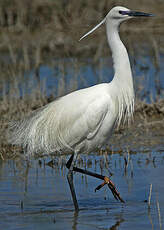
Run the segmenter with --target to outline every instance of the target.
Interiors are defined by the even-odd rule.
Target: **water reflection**
[[[119,219],[121,220],[116,221],[116,223],[112,226],[108,229],[110,230],[117,230],[121,223],[124,222],[124,219]]]
[[[115,201],[107,187],[95,193],[94,192],[95,187],[99,184],[99,181],[93,178],[75,174],[75,185],[80,208],[80,213],[75,213],[66,179],[67,170],[65,166],[68,156],[43,158],[29,161],[22,159],[3,161],[0,162],[0,201],[1,208],[0,213],[0,229],[6,229],[9,222],[11,230],[24,225],[23,229],[31,229],[31,225],[44,230],[46,225],[49,230],[55,228],[60,229],[68,228],[73,230],[85,228],[89,230],[96,229],[120,229],[132,229],[137,229],[144,226],[144,229],[158,229],[159,223],[159,211],[160,209],[161,223],[163,223],[164,205],[163,193],[164,189],[163,176],[164,153],[160,152],[128,154],[129,153],[111,154],[102,152],[97,154],[83,155],[78,159],[77,166],[108,175],[108,169],[113,174],[111,178],[126,201],[125,205]],[[147,200],[148,200],[150,184],[152,184],[152,195],[149,209]],[[157,202],[159,206],[157,209]]]

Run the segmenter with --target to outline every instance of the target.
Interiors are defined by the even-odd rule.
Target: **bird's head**
[[[122,22],[129,19],[136,17],[148,17],[153,16],[153,14],[141,12],[131,10],[127,8],[119,6],[115,6],[117,7],[112,8],[106,16],[100,23],[87,33],[79,39],[81,40],[85,37],[87,36],[95,30],[100,26],[108,21],[109,21],[113,24],[117,26],[119,26],[121,22]]]
[[[112,8],[109,12],[105,18],[106,18],[106,20],[116,21],[117,24],[119,24],[124,21],[135,17],[148,17],[153,16],[152,14],[148,13],[140,12],[131,10],[127,8],[119,6],[115,6],[117,7]]]

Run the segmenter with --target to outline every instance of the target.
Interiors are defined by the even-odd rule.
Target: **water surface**
[[[151,152],[147,153],[139,152],[135,154],[128,156],[118,154],[108,155],[83,155],[78,162],[78,167],[80,167],[106,175],[112,172],[114,176],[110,177],[127,203],[123,204],[115,200],[107,187],[95,193],[94,188],[102,182],[91,177],[83,176],[77,173],[73,176],[80,208],[80,212],[75,214],[69,189],[66,178],[67,170],[64,165],[67,157],[54,158],[53,168],[46,164],[53,159],[46,158],[29,162],[24,160],[9,160],[5,162],[1,161],[0,166],[0,229],[70,229],[77,230],[84,229],[88,230],[97,229],[152,229],[160,229],[160,224],[163,224],[164,208],[164,195],[163,197],[164,187],[163,179],[164,171],[164,152]],[[147,201],[151,182],[152,184],[152,189],[151,206],[149,210]],[[128,162],[127,168],[125,166],[125,156]]]

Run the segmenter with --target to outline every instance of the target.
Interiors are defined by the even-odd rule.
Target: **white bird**
[[[119,125],[122,119],[128,120],[132,117],[134,108],[134,94],[132,74],[131,68],[127,51],[119,36],[119,27],[120,23],[134,17],[143,16],[153,16],[150,14],[140,12],[132,11],[124,7],[117,6],[111,9],[105,18],[95,27],[81,38],[82,39],[91,33],[101,25],[105,23],[106,26],[108,42],[112,52],[113,61],[115,74],[113,80],[109,83],[103,83],[87,88],[75,91],[62,97],[35,111],[29,116],[21,121],[16,123],[11,127],[12,133],[10,137],[10,143],[17,145],[22,145],[28,155],[38,153],[64,152],[72,155],[67,164],[69,171],[67,176],[70,187],[75,208],[75,210],[79,210],[73,183],[73,171],[77,171],[89,175],[97,177],[106,181],[101,185],[96,188],[98,189],[107,182],[116,199],[122,200],[109,178],[74,167],[76,160],[78,154],[91,152],[98,148],[101,148],[104,144],[108,142],[113,130],[116,125]]]

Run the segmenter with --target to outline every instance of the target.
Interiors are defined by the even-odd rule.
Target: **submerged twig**
[[[159,222],[160,230],[162,230],[162,225],[161,216],[159,204],[158,200],[156,201],[158,213]]]
[[[154,230],[154,226],[151,214],[150,209],[148,209],[148,217],[150,221],[151,227],[152,225],[152,230]]]
[[[148,200],[148,208],[150,209],[151,198],[152,192],[152,185],[151,183],[150,188]]]

